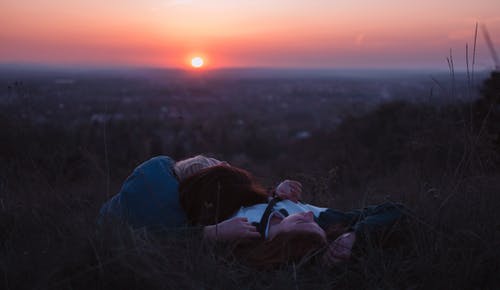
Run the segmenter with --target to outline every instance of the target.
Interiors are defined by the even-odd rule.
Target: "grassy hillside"
[[[50,106],[18,90],[14,99],[3,103],[0,113],[1,138],[0,205],[0,284],[3,289],[39,288],[66,289],[111,288],[115,289],[152,288],[185,289],[333,289],[492,289],[500,286],[500,195],[500,150],[497,125],[500,118],[497,108],[489,103],[454,103],[438,106],[427,103],[394,101],[361,109],[353,107],[337,124],[328,123],[334,105],[322,107],[319,119],[298,110],[281,113],[262,100],[254,100],[247,104],[219,103],[220,112],[211,113],[209,118],[202,113],[184,119],[169,115],[164,118],[150,117],[96,119],[86,122],[75,122],[71,111],[46,121],[25,117],[33,113],[61,107],[57,101]],[[274,271],[262,272],[240,264],[225,253],[223,245],[212,246],[201,244],[198,231],[186,229],[167,231],[161,235],[121,228],[97,230],[95,221],[100,205],[119,189],[120,184],[137,164],[158,153],[180,158],[201,152],[208,153],[254,172],[265,185],[271,185],[283,178],[295,178],[304,184],[305,200],[321,205],[345,209],[391,200],[405,203],[413,210],[410,242],[393,249],[370,248],[354,261],[329,269],[309,264],[286,265]],[[288,104],[300,108],[302,96]],[[319,125],[301,128],[300,122]],[[110,105],[92,101],[102,108]]]

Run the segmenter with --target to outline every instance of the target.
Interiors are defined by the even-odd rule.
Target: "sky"
[[[466,45],[468,43],[471,63],[476,21],[486,26],[498,52],[500,52],[500,0],[316,0],[106,0],[30,0],[0,0],[0,63],[117,66],[142,66],[188,68],[191,57],[200,56],[205,60],[205,68],[250,67],[295,68],[427,68],[448,69],[446,58],[451,54],[457,69],[464,69],[466,61]],[[478,35],[475,66],[479,69],[493,68],[494,64],[480,28]]]

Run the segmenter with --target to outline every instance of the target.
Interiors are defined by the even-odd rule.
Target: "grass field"
[[[147,112],[132,118],[95,118],[91,121],[75,122],[74,117],[84,111],[71,111],[67,103],[65,113],[46,121],[25,117],[36,112],[56,111],[62,102],[56,98],[34,98],[40,86],[35,85],[28,91],[16,89],[15,98],[3,102],[0,114],[1,137],[0,206],[0,288],[7,289],[331,289],[493,289],[500,287],[500,157],[498,105],[483,101],[450,102],[437,105],[426,102],[389,101],[360,108],[353,103],[344,106],[353,109],[337,122],[331,124],[331,112],[340,105],[318,106],[319,117],[300,111],[302,95],[288,102],[288,111],[277,110],[264,100],[254,99],[241,105],[222,100],[216,105],[222,112],[209,112],[212,105],[201,102],[185,105],[203,107],[198,116],[193,113],[183,119],[174,114],[147,118]],[[287,177],[303,182],[305,201],[344,210],[389,200],[405,203],[412,211],[411,241],[393,249],[370,248],[351,262],[328,269],[315,264],[305,263],[287,265],[272,271],[259,271],[240,264],[225,252],[224,245],[211,246],[201,243],[199,233],[193,229],[168,230],[160,235],[124,228],[96,229],[96,217],[102,203],[119,190],[120,184],[137,164],[157,154],[169,155],[177,159],[198,153],[208,153],[254,172],[264,184],[271,185]],[[87,102],[102,112],[120,112],[122,107],[98,99]],[[302,119],[311,126],[300,136]],[[80,108],[84,108],[87,101],[79,100]],[[152,102],[149,108],[162,107]]]

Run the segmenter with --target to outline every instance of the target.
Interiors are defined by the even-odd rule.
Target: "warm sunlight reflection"
[[[202,58],[200,57],[195,57],[191,59],[191,63],[192,67],[197,68],[201,68],[203,66],[204,62]]]

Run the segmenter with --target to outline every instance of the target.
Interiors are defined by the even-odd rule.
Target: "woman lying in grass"
[[[147,228],[151,230],[173,229],[185,226],[186,216],[179,203],[178,184],[189,176],[203,169],[218,165],[229,165],[225,162],[201,155],[175,162],[169,156],[158,156],[144,162],[134,169],[131,175],[125,180],[119,193],[109,199],[101,208],[98,220],[99,224],[114,222],[122,223],[135,228]],[[246,224],[242,223],[237,220],[233,220],[228,222],[224,222],[217,226],[219,239],[231,239],[235,237],[245,237],[245,233],[250,237],[255,234],[246,231]],[[275,191],[279,197],[296,201],[301,191],[299,182],[287,180],[279,184]],[[267,202],[268,196],[263,196],[254,200],[251,204],[262,202]],[[209,234],[215,226],[208,226],[204,232]]]
[[[351,257],[353,249],[361,247],[368,242],[384,242],[394,225],[404,218],[402,205],[390,203],[344,212],[328,208],[318,207],[292,200],[281,200],[278,196],[267,203],[267,195],[248,172],[231,166],[219,165],[202,170],[183,181],[180,186],[180,201],[190,224],[204,226],[205,236],[214,240],[219,240],[219,234],[225,240],[233,240],[238,242],[234,253],[249,264],[261,267],[266,267],[314,256],[326,264],[332,264],[347,260]],[[217,227],[210,224],[238,223],[241,230],[230,238]],[[298,192],[296,187],[293,191]]]

